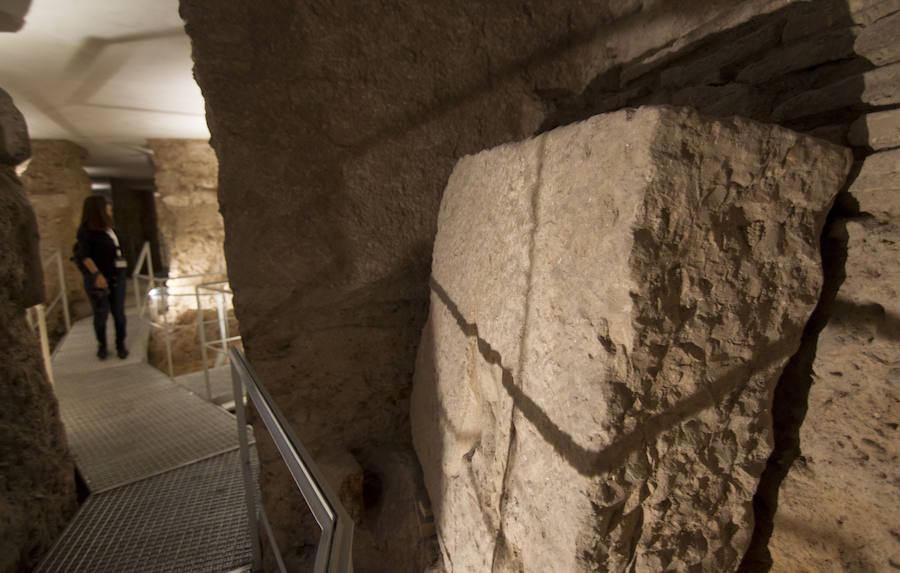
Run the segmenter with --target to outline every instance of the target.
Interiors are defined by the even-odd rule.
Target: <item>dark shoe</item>
[[[117,349],[117,355],[120,359],[124,359],[123,360],[127,358],[129,354],[128,349],[123,346],[118,346]]]
[[[105,360],[108,356],[108,352],[106,347],[101,345],[98,349],[97,353],[97,357],[101,360]]]

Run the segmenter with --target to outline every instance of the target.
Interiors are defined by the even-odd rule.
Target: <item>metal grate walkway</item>
[[[179,386],[145,362],[147,333],[145,321],[129,314],[131,354],[125,361],[113,357],[98,361],[90,317],[75,324],[54,355],[55,389],[72,454],[91,494],[38,568],[41,572],[141,571],[164,572],[203,571],[220,572],[244,569],[251,563],[250,543],[234,416]]]

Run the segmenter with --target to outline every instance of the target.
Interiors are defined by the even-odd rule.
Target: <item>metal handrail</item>
[[[229,330],[229,319],[225,307],[225,296],[233,294],[229,287],[229,280],[197,284],[194,290],[196,298],[198,325],[198,333],[200,338],[201,356],[203,367],[207,400],[212,401],[211,385],[209,376],[208,349],[220,352],[227,358],[228,354],[229,343],[242,340],[240,336],[231,336]],[[203,317],[203,309],[201,291],[209,291],[218,295],[216,299],[217,307],[217,321],[205,321]],[[205,325],[213,322],[217,322],[219,326],[220,338],[209,342],[206,339]]]
[[[161,324],[150,310],[148,302],[155,288],[160,285],[166,285],[174,281],[212,277],[225,275],[224,271],[218,271],[170,277],[156,277],[153,267],[150,242],[146,241],[143,245],[132,273],[136,304],[138,309],[138,316],[148,318],[152,327],[160,328],[163,332],[166,352],[168,374],[170,378],[175,378],[172,353],[170,325],[167,314],[163,314],[163,321]],[[166,288],[165,297],[175,297],[196,296],[194,291],[182,293],[171,292]],[[141,289],[139,280],[147,280],[147,289]],[[210,399],[210,386],[207,378],[207,399]],[[174,288],[190,288],[191,285],[181,285]],[[146,267],[147,273],[141,272]]]
[[[37,330],[41,347],[42,355],[49,382],[54,385],[54,378],[46,317],[54,308],[57,304],[61,304],[67,334],[71,329],[71,319],[68,302],[62,257],[59,249],[54,249],[51,255],[42,260],[42,270],[46,273],[47,268],[55,259],[59,283],[59,291],[52,301],[47,304],[40,303],[26,309],[26,319],[32,330]],[[32,313],[37,316],[32,319]]]
[[[54,378],[51,360],[51,356],[46,319],[46,307],[42,302],[26,309],[26,319],[30,327],[38,330],[43,360],[48,378],[52,386],[54,383]],[[37,315],[37,319],[32,319],[31,315],[32,311]]]
[[[143,278],[148,280],[152,290],[155,280],[152,259],[150,251],[150,242],[146,241],[141,250],[132,273],[135,295],[135,299],[138,309],[138,315],[142,317],[144,310],[144,303],[148,297],[141,298],[141,290],[139,286],[139,279]],[[146,262],[148,273],[145,275],[140,272]]]
[[[233,391],[235,399],[241,458],[253,556],[253,571],[262,571],[262,560],[256,511],[256,498],[251,469],[243,391],[245,389],[312,513],[322,531],[318,545],[313,573],[352,573],[352,553],[353,521],[304,446],[296,437],[283,415],[259,382],[252,368],[238,349],[230,348]],[[259,508],[266,526],[267,519],[263,508]],[[274,542],[270,529],[266,527],[269,540]],[[285,571],[284,567],[279,558],[280,571]]]
[[[71,318],[68,303],[63,265],[61,254],[59,249],[54,249],[51,255],[42,261],[42,266],[45,273],[48,267],[55,258],[59,282],[59,291],[54,299],[46,305],[46,313],[49,314],[57,304],[61,303],[67,333],[71,328]]]

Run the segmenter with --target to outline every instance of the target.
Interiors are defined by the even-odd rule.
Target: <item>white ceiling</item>
[[[89,151],[88,170],[93,175],[151,177],[152,169],[146,149],[147,138],[208,138],[202,94],[193,79],[189,41],[178,13],[178,0],[33,0],[23,28],[15,34],[0,34],[0,86],[10,93],[27,120],[31,138],[67,138]]]

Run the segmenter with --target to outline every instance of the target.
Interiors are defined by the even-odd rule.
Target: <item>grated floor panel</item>
[[[71,451],[91,492],[97,493],[233,449],[238,446],[235,417],[230,413],[188,392],[148,365],[140,364],[109,369],[101,373],[59,375],[56,389]]]
[[[53,357],[56,393],[71,452],[91,493],[37,570],[52,572],[174,572],[233,571],[246,569],[251,559],[235,416],[182,388],[146,362],[146,327],[129,321],[129,330],[135,334],[130,358],[97,360],[90,318],[77,322]]]
[[[37,569],[41,572],[96,572],[100,571],[161,573],[168,572],[223,572],[238,569],[251,563],[250,547],[239,452],[232,451],[90,497]],[[254,450],[254,472],[258,471]]]

